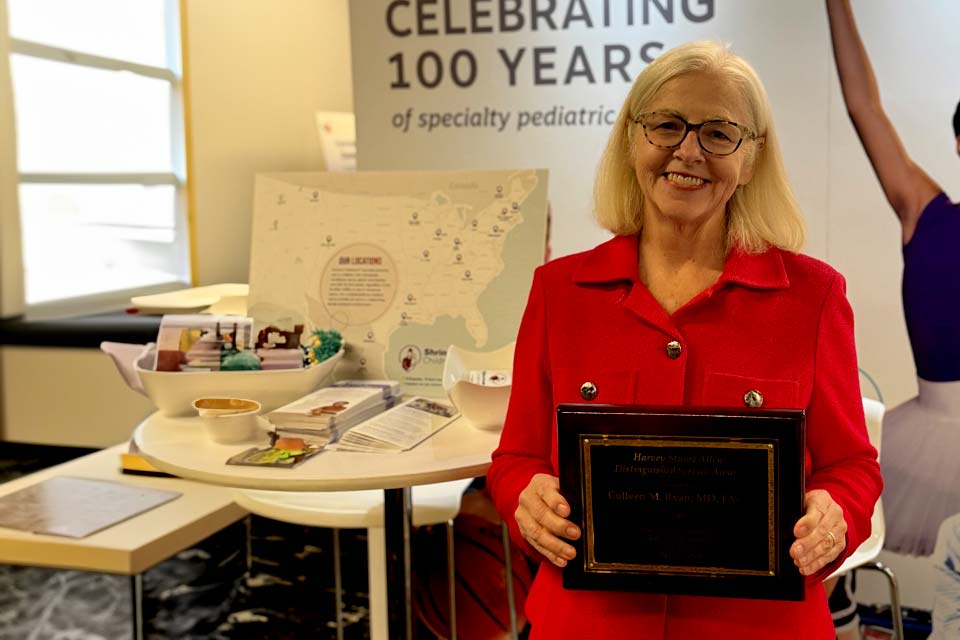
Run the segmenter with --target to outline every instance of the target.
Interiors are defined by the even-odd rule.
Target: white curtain
[[[0,317],[8,317],[21,314],[24,310],[24,288],[18,196],[18,174],[16,152],[16,130],[9,59],[10,47],[6,0],[0,0]]]

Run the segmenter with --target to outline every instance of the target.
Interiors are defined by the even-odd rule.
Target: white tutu
[[[883,499],[886,529],[885,548],[900,553],[925,556],[933,553],[939,528],[945,519],[960,512],[960,382],[933,383],[921,379],[919,396],[889,411],[884,418],[881,452],[881,466],[884,482]]]

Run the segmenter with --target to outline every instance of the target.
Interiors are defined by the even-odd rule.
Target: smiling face
[[[721,157],[708,154],[700,147],[696,132],[689,131],[678,148],[662,149],[648,143],[640,124],[633,124],[632,157],[636,177],[644,198],[644,224],[660,220],[678,225],[701,225],[712,221],[719,224],[723,219],[727,203],[738,186],[748,183],[754,170],[751,160],[757,143],[747,137],[734,153]],[[711,120],[725,120],[741,124],[753,129],[746,103],[735,86],[713,74],[699,72],[681,75],[665,83],[643,111],[674,114],[693,124]]]

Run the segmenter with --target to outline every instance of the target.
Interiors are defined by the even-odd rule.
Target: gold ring
[[[837,543],[838,542],[836,537],[832,531],[828,531],[827,530],[826,535],[830,538],[831,544],[829,548],[832,549]]]

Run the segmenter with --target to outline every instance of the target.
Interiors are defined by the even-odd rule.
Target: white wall
[[[198,285],[225,282],[247,282],[254,173],[262,171],[295,171],[322,170],[324,165],[314,122],[314,110],[353,110],[347,0],[192,0],[187,4],[188,86],[192,132],[192,179],[195,197]]]
[[[3,431],[1,440],[94,447],[106,447],[125,441],[135,426],[154,410],[147,398],[128,389],[108,357],[96,349],[52,348],[8,346],[0,350],[3,390],[2,417]]]

